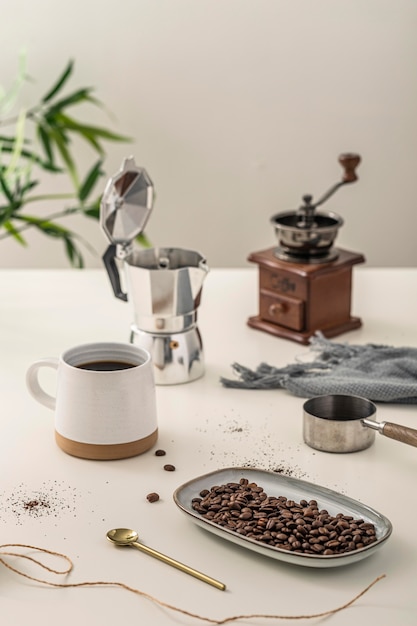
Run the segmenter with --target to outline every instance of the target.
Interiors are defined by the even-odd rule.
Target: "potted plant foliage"
[[[90,246],[81,236],[64,226],[61,218],[79,213],[87,218],[98,220],[99,216],[100,198],[94,192],[98,179],[104,174],[105,142],[131,141],[130,139],[105,128],[81,122],[74,114],[74,109],[85,104],[102,108],[102,103],[93,96],[93,87],[79,88],[66,93],[74,68],[74,61],[70,61],[48,91],[33,105],[27,108],[18,105],[22,86],[27,79],[25,59],[22,59],[16,81],[12,88],[0,96],[0,239],[12,238],[21,245],[27,245],[25,234],[27,230],[35,228],[45,235],[61,241],[70,264],[74,267],[84,268],[82,246]],[[91,146],[94,159],[82,177],[77,160],[76,146],[80,139]],[[51,177],[57,181],[57,189],[61,189],[63,174],[70,189],[69,193],[51,192]],[[51,213],[44,216],[46,206],[53,206]],[[144,234],[140,238],[142,245],[149,245]],[[56,209],[57,202],[66,204],[65,208]],[[42,191],[48,179],[48,192]],[[38,210],[42,207],[41,216]]]

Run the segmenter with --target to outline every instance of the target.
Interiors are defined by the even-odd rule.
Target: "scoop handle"
[[[381,430],[381,434],[392,439],[417,447],[417,430],[397,424],[389,422],[385,422]]]
[[[143,552],[160,560],[165,563],[174,567],[194,577],[223,591],[226,589],[226,585],[188,566],[145,545],[135,541],[128,544]]]
[[[374,430],[376,430],[381,434],[389,438],[417,447],[417,430],[397,424],[389,422],[380,422],[365,418],[361,420],[362,424]]]

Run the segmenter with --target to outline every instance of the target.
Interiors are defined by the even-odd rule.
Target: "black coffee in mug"
[[[118,371],[136,367],[136,364],[129,362],[114,361],[110,360],[104,361],[98,361],[88,362],[77,365],[77,368],[86,370],[95,371]]]

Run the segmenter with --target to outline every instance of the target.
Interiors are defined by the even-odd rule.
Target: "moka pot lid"
[[[108,180],[102,197],[100,209],[100,224],[109,241],[114,244],[128,244],[143,231],[152,211],[154,196],[154,187],[152,181],[144,168],[137,166],[133,157],[124,158],[120,171]]]

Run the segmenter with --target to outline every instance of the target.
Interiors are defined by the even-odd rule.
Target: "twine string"
[[[379,576],[349,601],[342,605],[332,609],[317,613],[297,615],[264,614],[260,613],[236,615],[220,619],[216,619],[204,616],[167,603],[145,592],[118,581],[89,581],[74,583],[61,583],[48,581],[31,575],[13,566],[2,557],[6,556],[24,559],[53,574],[65,576],[73,570],[73,563],[67,555],[46,549],[25,544],[2,544],[0,548],[1,552],[0,563],[13,572],[25,578],[44,585],[61,588],[94,587],[106,586],[122,588],[143,597],[164,608],[208,623],[219,625],[225,624],[240,620],[259,619],[292,620],[312,619],[329,616],[348,608],[372,588],[376,583],[385,578],[385,574]],[[67,564],[65,568],[61,569],[52,568],[34,557],[17,552],[3,551],[4,548],[22,548],[32,550],[64,560]]]

